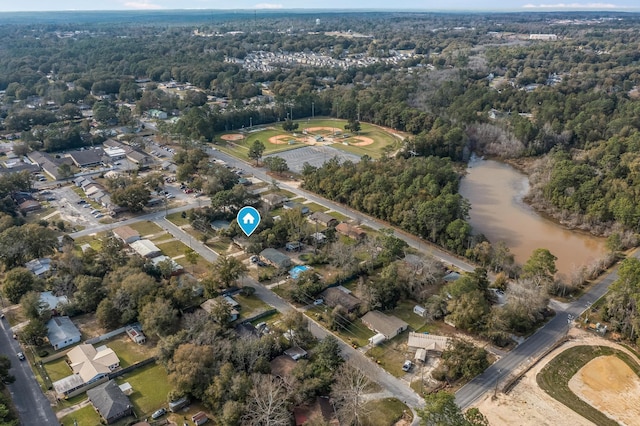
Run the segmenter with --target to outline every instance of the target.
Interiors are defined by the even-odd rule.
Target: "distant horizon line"
[[[528,7],[523,6],[518,8],[484,9],[473,9],[463,8],[441,9],[401,8],[397,9],[389,8],[279,8],[271,7],[237,8],[218,9],[208,8],[182,8],[170,9],[166,8],[150,9],[56,9],[38,10],[4,11],[0,10],[0,14],[9,13],[45,13],[58,12],[62,13],[115,12],[149,13],[187,11],[235,12],[250,11],[272,12],[271,13],[292,11],[301,12],[343,12],[347,11],[360,12],[416,12],[449,13],[453,12],[460,13],[535,13],[569,12],[582,13],[586,12],[595,13],[635,13],[640,12],[640,7],[626,7],[622,6],[614,8],[594,9],[596,8],[574,8],[568,7],[550,8]]]

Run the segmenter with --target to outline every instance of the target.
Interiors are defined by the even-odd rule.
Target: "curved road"
[[[9,357],[11,361],[12,365],[10,372],[16,379],[14,383],[7,386],[19,415],[20,425],[38,425],[47,426],[59,425],[59,423],[49,401],[43,393],[29,365],[28,359],[23,361],[18,360],[16,353],[23,351],[17,341],[12,338],[13,333],[6,319],[1,319],[0,322],[0,353]]]

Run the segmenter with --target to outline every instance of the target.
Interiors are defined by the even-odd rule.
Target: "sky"
[[[135,10],[210,9],[330,9],[388,9],[400,10],[404,9],[441,11],[445,10],[538,11],[554,11],[558,10],[581,11],[640,11],[640,4],[639,0],[585,1],[521,0],[494,0],[490,1],[474,0],[449,0],[444,2],[440,0],[397,0],[392,2],[385,0],[308,0],[301,2],[297,0],[137,0],[24,0],[20,1],[8,0],[0,0],[0,12],[29,11],[99,10]]]

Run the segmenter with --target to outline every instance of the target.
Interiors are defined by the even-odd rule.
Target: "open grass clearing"
[[[185,251],[189,249],[189,247],[181,242],[176,240],[169,242],[156,245],[165,255],[172,258],[175,257],[180,256],[185,254]]]
[[[383,398],[385,399],[376,400],[368,402],[365,406],[365,411],[368,412],[363,422],[363,425],[368,426],[386,426],[393,425],[403,418],[410,423],[413,418],[412,413],[408,406],[398,399],[396,398]]]
[[[67,360],[66,356],[57,360],[44,364],[44,367],[52,382],[55,382],[73,374],[73,372],[69,366],[66,361]]]
[[[96,251],[100,251],[102,247],[101,236],[97,235],[93,236],[90,235],[86,236],[80,237],[74,240],[78,249],[85,244],[89,244],[92,249]]]
[[[162,228],[150,221],[140,221],[142,222],[137,222],[133,224],[129,225],[129,227],[135,230],[143,237],[156,234],[162,232],[164,232]]]
[[[76,426],[87,425],[101,425],[101,419],[99,415],[91,404],[86,406],[63,417],[61,420],[62,425],[67,426]],[[86,399],[86,395],[83,394],[83,399]]]
[[[325,212],[329,210],[330,209],[326,207],[314,202],[309,202],[305,203],[302,203],[312,212]]]
[[[414,307],[417,303],[411,300],[404,300],[399,302],[393,310],[389,312],[389,314],[399,318],[408,323],[410,327],[414,330],[418,330],[422,328],[427,322],[426,318],[421,317],[412,312]]]
[[[120,360],[120,365],[124,368],[154,356],[154,349],[149,344],[139,345],[130,340],[126,334],[121,334],[109,340],[95,345],[105,345],[113,350],[118,356]]]
[[[230,244],[231,246],[231,239],[227,237],[219,237],[207,243],[208,246],[212,248],[215,252],[219,254],[223,254],[227,252],[229,249]]]
[[[331,211],[326,214],[328,214],[338,220],[342,222],[348,222],[352,219],[351,218],[340,213],[335,211]]]
[[[186,213],[184,219],[182,216],[183,212],[178,212],[167,215],[167,219],[177,226],[182,226],[190,224],[190,221],[186,215]]]
[[[619,424],[577,396],[569,387],[569,381],[582,367],[595,358],[602,356],[611,355],[617,356],[623,361],[638,375],[640,368],[628,355],[613,348],[604,346],[576,346],[567,349],[551,360],[540,372],[536,378],[538,385],[551,396],[588,420],[598,425],[616,425]]]
[[[150,364],[150,365],[137,369],[118,378],[117,381],[118,385],[128,382],[133,387],[133,392],[130,399],[136,408],[136,412],[139,416],[146,417],[159,408],[167,405],[167,396],[171,389],[165,369],[160,364]]]
[[[243,320],[255,316],[272,308],[256,296],[244,296],[239,294],[233,297],[241,305],[240,314],[240,319]]]

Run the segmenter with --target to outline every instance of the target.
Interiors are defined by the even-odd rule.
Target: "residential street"
[[[20,361],[16,355],[19,352],[23,351],[17,341],[12,338],[12,333],[6,318],[0,321],[0,353],[9,357],[11,361],[12,365],[10,372],[16,379],[14,383],[7,386],[17,410],[22,425],[36,425],[49,426],[58,425],[59,423],[50,404],[50,401],[46,398],[34,376],[28,360]]]
[[[344,357],[351,360],[358,365],[365,366],[364,370],[368,376],[396,397],[402,400],[413,408],[422,406],[423,401],[406,383],[390,374],[374,363],[361,352],[342,341],[338,339]],[[156,221],[158,225],[169,232],[175,238],[187,245],[191,244],[191,248],[208,261],[213,262],[218,258],[217,254],[182,230],[171,222],[163,218]],[[249,277],[244,277],[241,284],[251,286],[256,289],[255,295],[263,301],[283,313],[293,310],[294,307],[275,293]],[[314,321],[309,318],[309,328],[313,335],[320,339],[332,334]]]
[[[524,342],[462,388],[456,393],[456,402],[463,408],[468,408],[485,394],[495,389],[528,363],[532,362],[563,337],[567,329],[567,315],[571,314],[575,318],[605,293],[608,287],[617,278],[616,269],[605,277],[584,296],[570,304],[551,303],[557,315]],[[120,222],[74,233],[72,237],[87,235],[144,220],[154,221],[185,244],[189,245],[208,261],[213,262],[218,257],[213,251],[164,218],[165,212],[161,211]],[[345,358],[353,358],[369,364],[372,368],[366,369],[371,378],[378,382],[397,397],[404,400],[412,407],[422,406],[423,400],[402,381],[390,375],[373,363],[361,353],[350,346],[340,341]],[[358,212],[310,193],[294,186],[279,182],[281,188],[357,220],[362,224],[376,230],[389,227],[389,225]],[[420,251],[425,252],[439,259],[447,265],[453,265],[465,271],[472,271],[474,266],[415,237],[396,230],[395,235]],[[274,293],[249,278],[245,278],[244,284],[256,287],[256,295],[283,313],[294,308]],[[263,171],[217,150],[210,149],[209,154],[266,182],[273,180]],[[310,330],[318,337],[323,337],[330,333],[311,321]],[[191,203],[181,207],[170,209],[169,213],[184,211],[196,207],[197,203]]]

